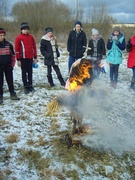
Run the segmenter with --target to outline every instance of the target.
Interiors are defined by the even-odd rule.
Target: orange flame
[[[91,65],[90,61],[85,59],[85,61],[83,61],[76,66],[72,68],[72,71],[70,75],[69,81],[69,85],[68,90],[73,91],[75,91],[81,88],[84,83],[84,79],[89,78],[91,77],[89,71],[90,68],[92,68],[92,63]]]

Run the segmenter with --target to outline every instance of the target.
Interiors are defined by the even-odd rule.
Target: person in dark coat
[[[130,38],[126,46],[127,53],[128,52],[129,52],[127,64],[127,67],[132,69],[133,74],[132,77],[130,88],[134,90],[135,92],[135,34],[134,36]]]
[[[95,77],[99,76],[100,72],[101,67],[100,69],[101,60],[104,59],[106,54],[105,43],[101,35],[100,36],[98,31],[99,30],[97,30],[93,28],[92,31],[92,36],[91,36],[89,41],[88,46],[87,56],[91,56],[89,57],[93,58],[93,63],[94,69],[93,67],[94,72],[95,76],[94,74]]]
[[[13,49],[13,45],[5,39],[6,32],[5,31],[3,28],[0,28],[0,104],[4,103],[3,102],[3,92],[4,76],[5,73],[5,76],[8,86],[10,94],[11,101],[12,100],[20,100],[17,96],[15,90],[14,92],[13,77],[13,68],[15,64],[15,54]]]
[[[58,58],[60,55],[59,50],[58,52],[58,47],[56,39],[53,34],[53,29],[51,27],[47,27],[45,30],[45,35],[41,38],[40,47],[41,54],[44,56],[44,64],[47,65],[47,75],[48,81],[51,87],[55,86],[54,81],[53,83],[52,72],[52,67],[53,67],[62,86],[65,86],[65,82],[63,78],[58,65],[59,63]]]
[[[87,42],[86,35],[82,28],[82,23],[80,21],[76,21],[75,24],[75,25],[74,29],[70,31],[67,43],[67,49],[69,53],[69,58],[68,65],[69,71],[70,73],[70,69],[72,65],[77,59],[82,58],[84,53],[86,49]]]

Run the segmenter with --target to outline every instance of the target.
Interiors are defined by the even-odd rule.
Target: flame
[[[72,71],[70,75],[69,81],[69,85],[68,90],[73,91],[79,90],[81,87],[82,89],[82,87],[84,83],[84,79],[89,78],[91,77],[89,71],[90,68],[92,68],[92,63],[91,65],[90,61],[85,59],[85,60],[81,62],[76,66],[72,68]]]

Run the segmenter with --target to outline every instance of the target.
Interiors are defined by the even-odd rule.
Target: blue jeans
[[[110,80],[113,81],[117,81],[118,80],[118,76],[119,64],[110,64]]]
[[[97,62],[94,62],[93,65],[94,76],[95,78],[99,77],[101,69],[99,65],[101,64]]]
[[[71,56],[69,56],[68,67],[69,69],[69,73],[70,71],[70,69],[72,65],[78,58]]]
[[[135,78],[135,65],[132,69],[133,73],[133,78]]]

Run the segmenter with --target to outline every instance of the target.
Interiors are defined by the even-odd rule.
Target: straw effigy
[[[59,103],[58,104],[58,100],[57,97],[53,98],[47,105],[45,111],[45,116],[57,116],[57,114],[60,110],[60,106],[61,107]]]

